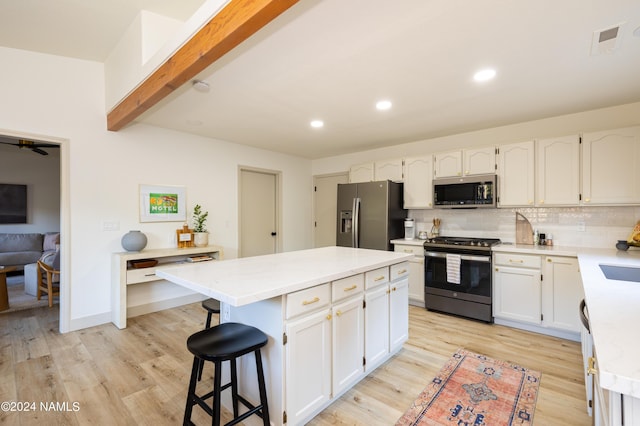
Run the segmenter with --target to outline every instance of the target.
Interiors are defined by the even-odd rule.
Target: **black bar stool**
[[[260,348],[266,345],[268,338],[263,332],[254,327],[242,324],[228,322],[198,332],[190,336],[187,341],[187,348],[194,356],[183,424],[192,426],[191,417],[193,406],[197,404],[212,417],[212,424],[216,426],[220,425],[220,396],[222,391],[231,387],[234,419],[224,426],[234,425],[255,414],[262,418],[264,426],[269,426],[269,415],[265,383]],[[238,393],[236,363],[236,359],[252,351],[255,355],[260,401],[260,405],[254,406]],[[201,361],[212,361],[215,366],[213,391],[201,396],[195,393]],[[225,385],[221,385],[222,364],[225,360],[230,362],[231,381]],[[249,409],[245,414],[239,415],[238,401]],[[213,396],[211,408],[205,401]]]
[[[210,298],[202,301],[202,306],[207,312],[207,317],[205,325],[205,329],[209,329],[211,327],[211,323],[213,314],[220,314],[220,301],[212,298]],[[201,379],[204,365],[204,361],[201,360],[200,363],[198,378],[199,382]]]

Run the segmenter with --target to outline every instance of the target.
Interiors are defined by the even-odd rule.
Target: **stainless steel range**
[[[488,238],[447,237],[442,236],[426,240],[424,244],[425,260],[425,305],[427,309],[448,313],[488,322],[493,322],[492,307],[492,266],[491,247],[500,243],[500,239]]]

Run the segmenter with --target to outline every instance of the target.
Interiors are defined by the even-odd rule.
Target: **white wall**
[[[16,147],[1,145],[0,150],[0,183],[23,184],[27,185],[27,211],[28,215],[26,224],[0,224],[0,233],[42,233],[60,231],[60,159],[54,149],[46,149],[52,153],[47,156],[38,155],[30,150],[21,150]],[[24,172],[29,169],[29,173]]]
[[[239,165],[282,171],[283,187],[283,251],[313,247],[309,223],[311,216],[311,164],[308,160],[187,134],[134,124],[116,133],[106,131],[103,64],[9,49],[0,48],[0,63],[13,65],[0,68],[0,93],[4,94],[0,107],[0,133],[5,130],[43,135],[68,141],[70,224],[68,239],[70,269],[65,275],[70,290],[71,330],[110,321],[110,258],[112,252],[122,251],[119,239],[130,229],[141,229],[148,237],[148,248],[171,247],[175,230],[181,227],[182,223],[138,223],[138,184],[166,184],[186,186],[187,203],[190,208],[197,202],[210,211],[208,226],[211,232],[211,243],[223,246],[226,257],[233,257],[237,251],[237,177]],[[102,221],[117,221],[120,227],[119,231],[102,231]]]
[[[573,207],[567,208],[493,209],[485,210],[410,210],[408,216],[416,220],[417,231],[430,231],[434,217],[442,219],[441,234],[455,236],[495,237],[510,242],[515,242],[515,211],[521,212],[542,232],[553,234],[556,245],[601,247],[612,248],[618,240],[627,238],[640,216],[640,207]],[[640,124],[640,102],[619,106],[533,121],[450,136],[431,139],[395,146],[316,160],[312,162],[313,175],[319,175],[347,171],[351,165],[376,160],[393,159],[470,147],[492,146],[529,140],[582,133],[631,126]],[[578,231],[581,221],[586,226],[584,231]]]

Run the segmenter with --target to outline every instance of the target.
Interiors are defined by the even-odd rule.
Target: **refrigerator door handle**
[[[353,221],[352,244],[352,248],[359,248],[359,218],[360,198],[353,198]]]

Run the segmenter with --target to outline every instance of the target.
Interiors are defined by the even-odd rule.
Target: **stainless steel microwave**
[[[462,177],[434,179],[433,184],[434,208],[496,208],[497,175],[493,174],[491,175],[482,175]]]

